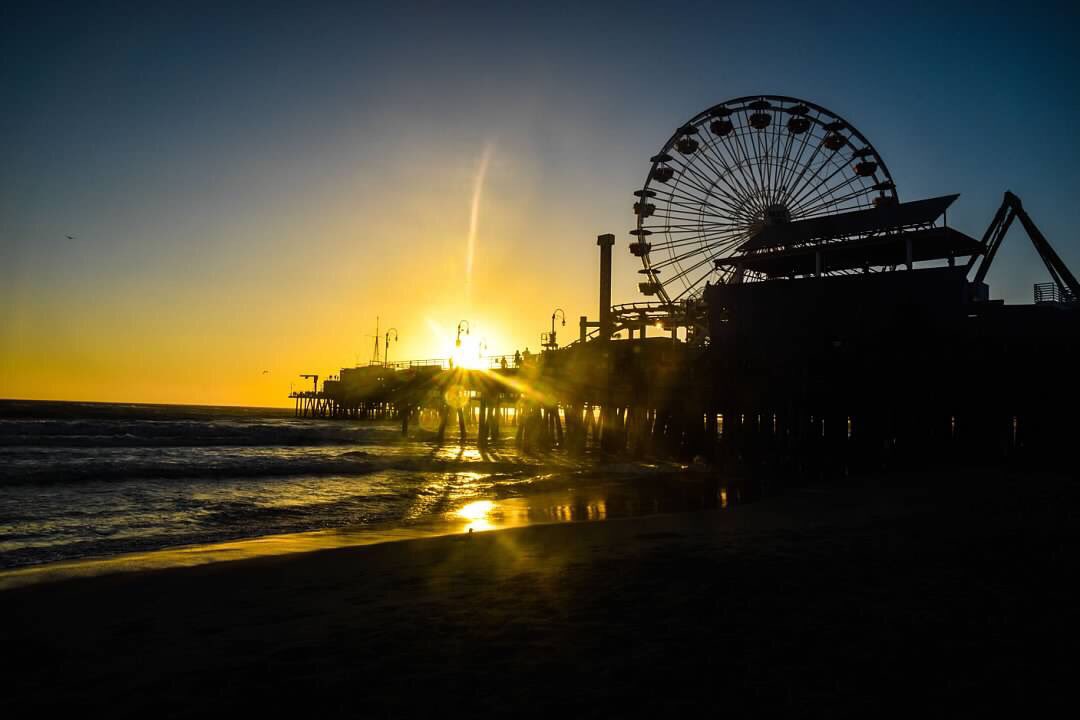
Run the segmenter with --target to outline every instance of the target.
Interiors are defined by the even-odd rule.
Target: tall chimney
[[[611,234],[598,235],[597,244],[600,248],[600,293],[599,306],[600,339],[607,340],[611,338],[612,332],[611,302],[612,248],[615,242],[615,236]]]

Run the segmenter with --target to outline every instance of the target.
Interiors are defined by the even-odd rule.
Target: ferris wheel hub
[[[791,222],[792,216],[790,211],[787,206],[781,203],[777,203],[768,206],[763,213],[763,223],[768,226],[781,224]]]

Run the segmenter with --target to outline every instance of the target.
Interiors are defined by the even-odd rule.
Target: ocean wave
[[[520,459],[495,460],[449,459],[427,456],[402,456],[379,457],[364,451],[347,451],[331,455],[276,456],[271,454],[226,456],[217,453],[207,457],[192,456],[182,457],[92,457],[66,462],[59,458],[47,463],[4,463],[0,470],[0,486],[96,482],[110,483],[135,480],[186,480],[249,479],[269,477],[308,476],[358,476],[384,471],[427,473],[465,472],[487,474],[503,474],[538,471],[542,466]]]
[[[390,425],[357,425],[350,423],[320,423],[306,424],[302,421],[238,422],[96,420],[8,420],[0,421],[0,447],[203,447],[222,446],[245,447],[274,446],[320,446],[340,444],[355,444],[360,445],[389,442],[400,437],[398,430]]]

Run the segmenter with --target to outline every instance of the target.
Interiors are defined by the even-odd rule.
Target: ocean
[[[0,400],[0,569],[296,533],[342,529],[357,531],[463,532],[543,522],[588,521],[621,516],[722,507],[729,503],[728,491],[710,474],[675,464],[571,460],[556,453],[540,459],[516,454],[512,436],[482,454],[473,443],[433,443],[433,433],[420,429],[406,439],[392,423],[294,418],[291,410],[245,408]]]

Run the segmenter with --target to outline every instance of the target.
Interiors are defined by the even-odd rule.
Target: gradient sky
[[[458,319],[467,318],[492,353],[537,346],[556,305],[568,312],[564,340],[575,336],[577,315],[596,315],[597,233],[616,232],[615,301],[636,300],[637,262],[626,252],[633,190],[641,187],[650,157],[677,126],[702,109],[727,98],[756,93],[789,94],[822,104],[855,124],[885,157],[903,200],[962,192],[949,214],[950,225],[980,237],[1006,189],[1014,190],[1073,271],[1080,271],[1080,206],[1075,185],[1080,162],[1080,14],[1074,5],[928,3],[910,11],[903,3],[709,3],[645,4],[402,2],[381,4],[293,2],[223,11],[218,3],[37,3],[5,10],[0,45],[0,397],[280,405],[300,372],[328,373],[370,357],[376,315],[400,331],[390,359],[443,356]],[[1029,243],[1016,227],[991,272],[992,296],[1030,303],[1032,283],[1048,279]]]

